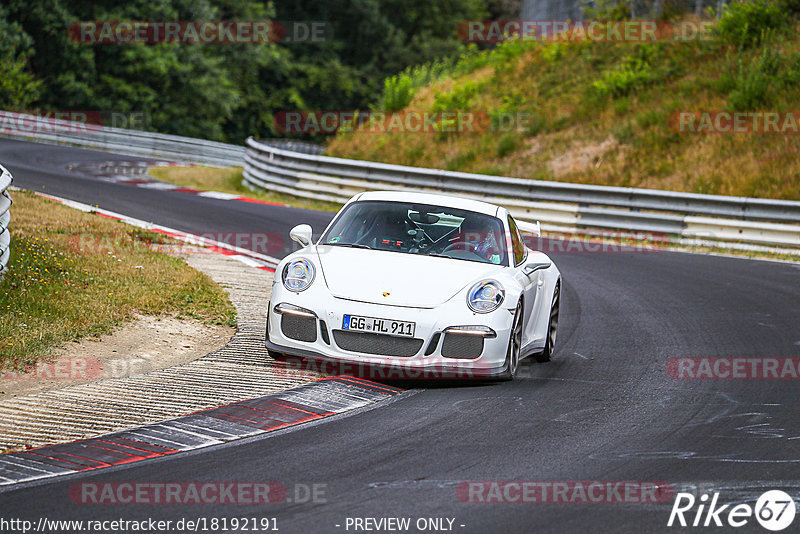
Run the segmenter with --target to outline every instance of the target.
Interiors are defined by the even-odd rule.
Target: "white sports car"
[[[400,372],[390,376],[405,378],[449,377],[513,379],[521,359],[530,355],[542,362],[550,360],[555,346],[559,312],[561,273],[546,254],[528,249],[520,236],[519,226],[505,208],[474,200],[432,194],[396,192],[372,192],[355,195],[336,216],[315,245],[310,225],[293,227],[290,237],[305,247],[282,260],[276,270],[268,312],[266,346],[272,357],[296,356],[332,360],[371,367],[387,367]]]

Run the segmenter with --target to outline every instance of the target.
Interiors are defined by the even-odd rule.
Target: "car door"
[[[522,343],[523,348],[536,340],[536,328],[541,299],[537,298],[543,284],[543,273],[539,271],[529,275],[524,270],[528,257],[528,251],[525,246],[516,223],[512,217],[508,214],[508,224],[511,242],[511,259],[515,272],[515,278],[523,288],[524,304],[523,338]]]

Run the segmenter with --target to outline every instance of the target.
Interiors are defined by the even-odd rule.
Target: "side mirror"
[[[304,247],[310,246],[312,243],[312,227],[307,224],[300,224],[302,225],[295,226],[289,233],[290,238]]]
[[[552,265],[551,262],[543,262],[541,263],[532,263],[525,265],[523,270],[527,275],[531,275],[537,271],[544,269],[548,269]]]

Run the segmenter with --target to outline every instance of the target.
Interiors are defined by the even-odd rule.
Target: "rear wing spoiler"
[[[521,232],[530,233],[534,234],[538,237],[542,237],[541,229],[541,225],[539,221],[536,221],[535,223],[524,221],[516,221],[518,228]]]

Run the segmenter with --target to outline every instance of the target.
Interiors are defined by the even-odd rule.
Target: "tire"
[[[516,375],[519,368],[520,357],[523,329],[523,304],[521,300],[516,309],[509,338],[509,344],[507,350],[505,365],[505,369],[501,375],[499,375],[499,380],[506,381],[513,380]]]
[[[560,305],[560,282],[556,287],[552,305],[550,309],[550,316],[548,324],[547,338],[544,350],[540,353],[534,356],[537,362],[544,363],[551,361],[555,346],[557,335]]]

